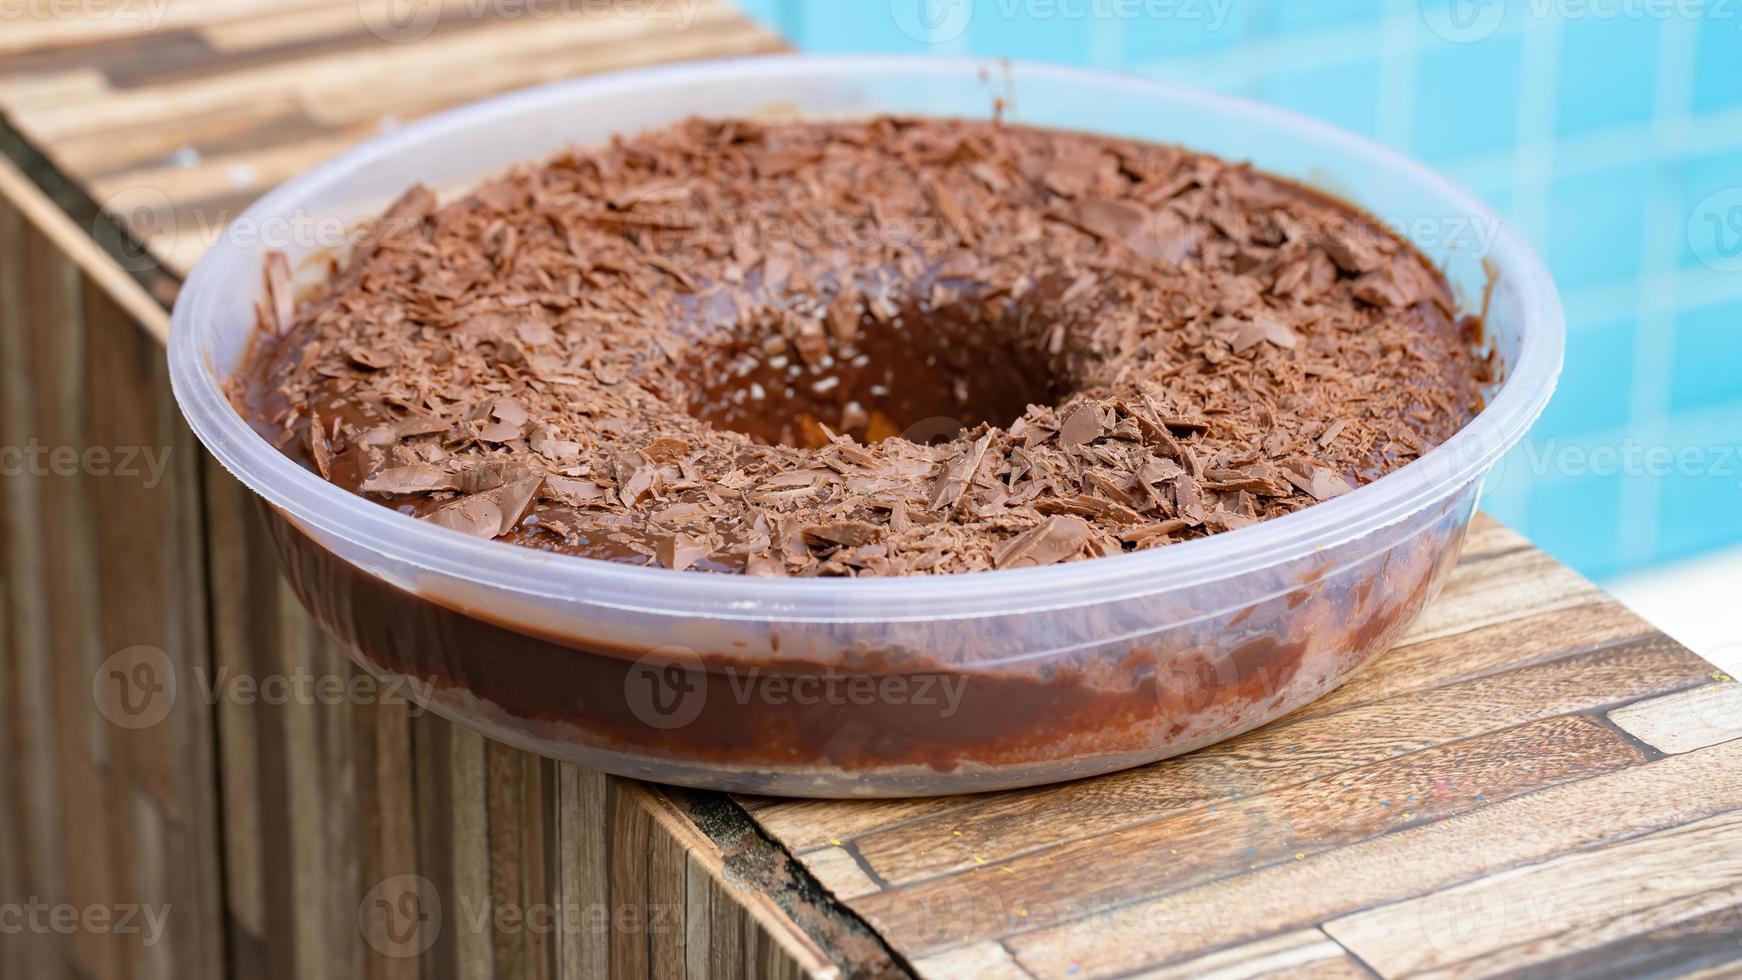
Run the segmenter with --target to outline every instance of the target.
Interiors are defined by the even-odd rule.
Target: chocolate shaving
[[[704,541],[682,532],[658,537],[657,558],[660,564],[669,569],[684,570],[710,555],[712,550]]]
[[[363,481],[362,488],[363,492],[390,495],[405,495],[422,494],[437,491],[458,491],[461,485],[457,474],[426,463],[385,468]]]
[[[1242,353],[1259,343],[1267,341],[1282,349],[1293,350],[1297,346],[1298,338],[1292,329],[1272,316],[1257,312],[1251,320],[1239,321],[1231,343],[1235,353]]]
[[[927,509],[935,511],[953,507],[961,497],[985,455],[992,439],[989,432],[967,448],[946,466],[934,487]]]
[[[478,537],[494,538],[509,534],[529,515],[540,489],[542,478],[533,477],[468,496],[430,512],[424,518],[435,524]]]
[[[281,252],[269,252],[265,264],[265,278],[267,301],[266,309],[272,319],[266,326],[272,333],[281,334],[288,330],[294,321],[295,309],[294,280],[288,261]]]
[[[1311,461],[1293,460],[1282,463],[1282,472],[1286,479],[1318,501],[1324,501],[1352,491],[1354,487],[1344,478],[1328,467]]]
[[[1070,559],[1080,551],[1090,537],[1090,527],[1086,522],[1074,516],[1054,516],[999,545],[994,551],[993,562],[997,568],[1033,567],[1049,565]]]
[[[816,525],[804,528],[802,533],[810,542],[857,547],[878,540],[882,532],[879,527],[862,521],[845,521],[822,525]]]
[[[787,123],[693,120],[527,165],[443,203],[414,186],[379,220],[322,290],[295,298],[289,262],[269,257],[257,310],[262,334],[230,388],[238,409],[288,453],[338,485],[447,527],[561,553],[719,573],[808,576],[937,574],[1085,559],[1206,536],[1297,511],[1385,475],[1439,445],[1476,413],[1490,368],[1472,350],[1480,324],[1458,317],[1445,280],[1410,247],[1367,216],[1277,178],[1175,147],[991,123],[910,118]]]
[[[1104,430],[1097,407],[1086,402],[1080,402],[1070,408],[1062,420],[1058,435],[1060,444],[1067,447],[1084,445],[1098,438]]]

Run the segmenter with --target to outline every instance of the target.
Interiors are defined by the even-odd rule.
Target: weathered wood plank
[[[216,813],[207,706],[194,682],[207,661],[199,528],[187,503],[199,483],[192,441],[169,400],[161,350],[87,269],[89,254],[63,250],[70,223],[8,163],[0,162],[0,334],[4,335],[7,401],[0,446],[6,447],[7,622],[9,764],[17,767],[14,845],[20,858],[12,873],[29,897],[117,916],[126,908],[176,909],[151,939],[129,930],[98,929],[20,942],[31,973],[54,973],[54,959],[91,977],[214,976],[218,968]]]
[[[1742,743],[1732,742],[1514,798],[1442,821],[1417,826],[1310,857],[1207,884],[1007,940],[1020,963],[1040,977],[1095,977],[1136,970],[1281,930],[1308,926],[1370,907],[1409,899],[1468,880],[1571,851],[1675,826],[1742,806]]]
[[[648,937],[650,969],[655,977],[680,977],[688,972],[688,930],[685,925],[689,899],[689,850],[677,839],[666,834],[654,838],[648,865]]]
[[[921,956],[971,939],[1000,937],[1040,929],[1245,871],[1309,858],[1340,847],[1466,813],[1506,799],[1642,762],[1644,754],[1598,722],[1576,716],[1555,718],[1439,746],[1271,793],[1225,798],[1213,806],[1183,811],[1100,837],[1083,839],[1028,856],[979,864],[965,871],[865,897],[854,906],[873,924],[901,937],[901,947]]]
[[[1656,636],[1659,632],[1623,606],[1610,603],[1555,611],[1518,620],[1487,626],[1453,636],[1406,644],[1392,650],[1338,688],[1289,716],[1294,720],[1329,714],[1357,705],[1501,670],[1513,669],[1533,661],[1571,655],[1622,641]]]
[[[1168,967],[1132,975],[1143,980],[1251,980],[1268,977],[1307,978],[1311,980],[1367,980],[1372,974],[1320,930],[1312,929],[1282,934],[1213,953]]]
[[[641,803],[641,796],[629,787],[613,781],[611,794],[612,852],[609,873],[612,925],[609,935],[610,957],[610,975],[618,980],[650,976],[651,963],[647,935],[644,929],[648,904],[647,855],[652,828],[652,815]],[[620,910],[626,915],[630,927],[619,925],[616,918]]]
[[[1325,931],[1384,975],[1443,976],[1453,973],[1489,975],[1519,969],[1694,917],[1730,908],[1742,901],[1742,811],[1732,811],[1600,848],[1572,853],[1518,870],[1327,922]]]
[[[92,239],[88,229],[81,227],[63,212],[7,159],[0,157],[0,195],[8,208],[16,211],[31,234],[43,236],[47,245],[73,264],[126,312],[133,323],[161,343],[167,342],[169,318],[167,310],[155,300]],[[21,324],[47,322],[50,312],[26,303],[21,306]],[[22,391],[29,392],[33,386],[19,384]],[[22,285],[16,296],[26,295]]]
[[[108,901],[131,891],[130,883],[116,880],[122,867],[119,850],[129,838],[122,797],[114,800],[103,768],[109,756],[105,714],[87,711],[102,655],[98,621],[85,611],[101,604],[92,538],[89,485],[76,458],[70,471],[46,456],[38,459],[23,477],[38,482],[39,560],[49,626],[42,651],[32,651],[43,659],[48,731],[59,776],[59,809],[66,814],[93,815],[57,830],[56,837],[66,835],[62,900],[81,906]],[[79,453],[87,444],[85,407],[80,402],[84,341],[79,271],[34,228],[26,233],[23,289],[33,320],[29,355],[23,367],[31,380],[33,426],[29,446],[49,454]],[[81,931],[66,938],[72,960],[82,969],[105,980],[126,967],[115,939]],[[126,686],[131,673],[115,677],[121,686],[98,688],[106,696],[98,711],[128,721],[150,722],[163,705],[144,688]],[[154,685],[163,673],[163,657],[146,654],[146,674]]]
[[[0,659],[6,705],[4,722],[18,780],[34,792],[7,794],[2,802],[18,835],[13,875],[21,894],[65,895],[66,877],[61,776],[57,763],[49,637],[56,627],[47,594],[42,481],[22,476],[0,480],[6,507],[6,638],[9,655]],[[31,300],[29,254],[45,246],[22,209],[7,197],[0,198],[0,351],[8,382],[0,385],[0,445],[23,448],[37,438],[37,395],[31,382],[37,336],[30,326],[42,313]],[[53,937],[33,933],[1,945],[6,963],[44,975],[60,967],[61,951]],[[11,169],[0,161],[0,178]]]
[[[1006,948],[994,941],[983,941],[913,962],[914,968],[921,976],[943,978],[972,977],[988,980],[1027,980],[1032,976],[1019,965]]]
[[[1332,714],[1279,723],[1167,763],[1075,783],[980,797],[967,806],[854,839],[860,853],[873,870],[889,882],[900,883],[974,865],[976,857],[1010,857],[1082,837],[1109,833],[1170,811],[1280,788],[1406,753],[1556,715],[1599,708],[1649,692],[1667,692],[1695,686],[1708,678],[1710,666],[1665,639],[1654,637],[1357,706]]]
[[[103,611],[93,658],[145,645],[163,672],[180,680],[160,721],[142,727],[96,716],[82,696],[75,712],[92,723],[91,744],[117,807],[111,827],[133,845],[119,851],[140,903],[180,909],[157,941],[144,944],[124,936],[121,941],[136,976],[215,976],[220,969],[219,944],[211,933],[218,914],[217,817],[210,703],[199,680],[210,671],[206,608],[200,562],[203,538],[196,507],[199,466],[195,443],[168,396],[167,370],[156,344],[101,287],[80,271],[85,360],[79,390],[102,393],[85,407],[87,451],[104,453],[87,457],[88,505],[103,518],[86,541]],[[88,662],[75,681],[87,688],[102,666]]]
[[[1618,726],[1648,744],[1666,753],[1675,754],[1742,737],[1742,684],[1730,680],[1715,669],[1711,675],[1719,682],[1664,697],[1651,699],[1610,712],[1609,717]]]
[[[1686,980],[1731,980],[1742,973],[1742,901],[1728,906],[1696,914],[1600,945],[1571,953],[1512,972],[1509,976],[1524,980],[1556,980],[1574,976],[1590,980],[1636,980],[1641,977],[1680,977]]]
[[[808,850],[837,841],[851,840],[879,829],[890,829],[907,822],[957,809],[977,798],[962,796],[878,801],[827,800],[783,800],[739,798],[754,818],[769,834],[795,850]]]
[[[882,889],[882,885],[869,875],[852,852],[843,847],[831,846],[807,852],[803,856],[804,865],[816,879],[838,899],[848,900],[873,893]]]
[[[69,15],[53,8],[25,8],[33,15],[11,21],[4,41],[0,43],[0,54],[69,48],[140,36],[149,32],[193,28],[257,15],[264,11],[321,2],[317,0],[177,0],[157,8],[142,4],[129,5],[116,16]],[[363,3],[380,3],[384,0],[358,0]]]

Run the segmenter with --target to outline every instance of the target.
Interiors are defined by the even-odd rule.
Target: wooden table
[[[563,7],[442,0],[436,20],[392,20],[382,0],[182,0],[168,7],[119,0],[82,19],[6,21],[0,39],[0,446],[8,449],[0,541],[0,699],[0,927],[0,977],[141,977],[1024,976],[1495,973],[1735,972],[1742,944],[1742,688],[1506,529],[1481,520],[1445,593],[1405,643],[1336,693],[1268,729],[1179,760],[1066,786],[969,798],[858,803],[775,801],[660,788],[534,758],[417,712],[388,691],[326,697],[312,680],[359,681],[280,582],[248,496],[197,448],[171,403],[160,347],[177,281],[228,217],[263,189],[396,120],[539,80],[665,59],[776,50],[780,42],[712,0],[679,30],[653,4],[604,16],[531,16]],[[29,910],[60,905],[81,916],[71,929]]]

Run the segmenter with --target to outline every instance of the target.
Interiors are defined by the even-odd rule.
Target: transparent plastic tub
[[[1543,410],[1560,368],[1564,324],[1552,281],[1526,244],[1477,199],[1409,159],[1325,125],[1246,101],[1121,76],[1040,66],[962,60],[792,57],[691,64],[566,82],[483,102],[389,133],[281,187],[255,204],[196,267],[175,310],[170,355],[175,394],[193,430],[218,460],[263,499],[289,579],[311,610],[369,671],[409,678],[433,711],[516,746],[628,776],[726,790],[801,796],[892,796],[992,790],[1086,776],[1165,758],[1248,730],[1321,695],[1397,640],[1432,598],[1454,560],[1485,474]],[[266,249],[286,250],[295,268],[315,268],[322,241],[263,232],[365,222],[414,182],[457,189],[522,161],[696,115],[865,115],[882,112],[986,118],[1001,95],[1014,122],[1166,141],[1252,164],[1352,201],[1404,233],[1445,269],[1463,303],[1488,303],[1487,330],[1505,371],[1484,412],[1453,439],[1412,464],[1342,497],[1249,528],[1144,552],[1044,568],[896,579],[778,580],[640,568],[486,542],[415,520],[331,486],[270,446],[233,409],[221,389],[253,330]]]

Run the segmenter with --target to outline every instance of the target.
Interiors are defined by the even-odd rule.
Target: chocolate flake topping
[[[256,346],[231,388],[237,406],[285,450],[340,486],[451,529],[531,547],[666,568],[760,575],[902,575],[1047,565],[1166,545],[1290,513],[1369,483],[1441,443],[1479,411],[1485,367],[1472,348],[1480,324],[1458,317],[1444,279],[1414,250],[1354,210],[1272,177],[1179,148],[980,122],[882,118],[853,122],[773,124],[696,120],[516,170],[446,204],[413,187],[380,219],[320,293],[297,304],[289,263],[269,257]]]

